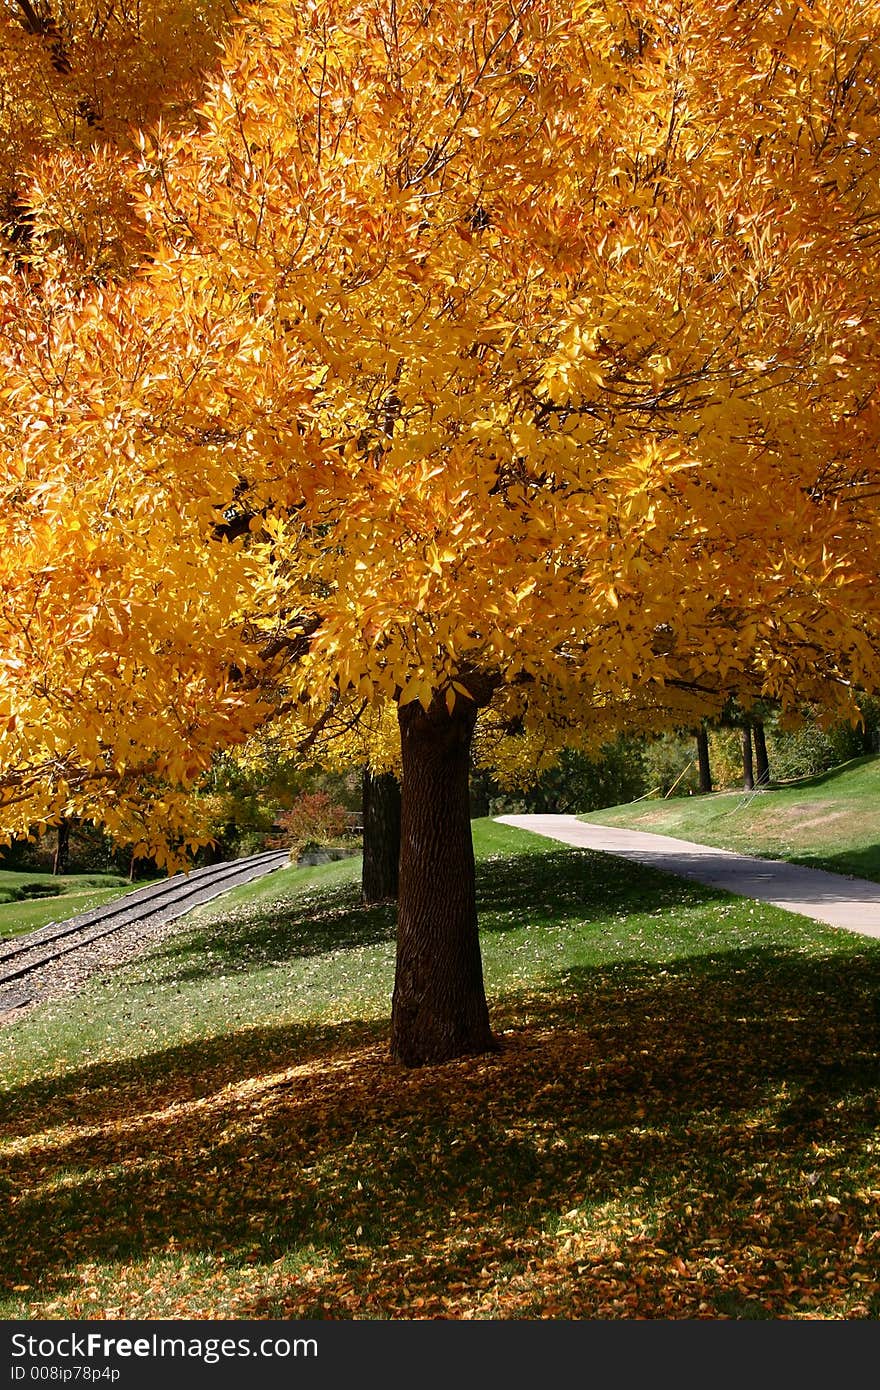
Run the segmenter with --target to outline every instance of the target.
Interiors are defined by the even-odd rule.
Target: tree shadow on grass
[[[359,903],[359,889],[351,883],[320,891],[320,895],[306,894],[237,908],[180,937],[172,937],[150,955],[158,968],[156,978],[190,981],[238,972],[289,961],[375,945],[394,939],[395,930],[395,908],[388,905],[365,907]]]
[[[549,925],[570,921],[574,908],[580,921],[591,921],[633,912],[649,912],[676,905],[684,906],[715,901],[729,901],[729,895],[716,889],[633,864],[621,858],[588,849],[568,848],[548,853],[485,861],[478,866],[477,889],[481,931],[503,931],[517,928],[535,914]]]
[[[7,1286],[31,1284],[43,1299],[74,1297],[73,1265],[103,1266],[136,1287],[138,1262],[206,1256],[221,1263],[236,1290],[213,1316],[788,1316],[793,1306],[839,1317],[865,1268],[864,1315],[876,1315],[876,1257],[866,1245],[877,1222],[868,1194],[878,1186],[875,1128],[880,1118],[880,1072],[877,1059],[880,951],[824,959],[755,948],[663,964],[569,970],[552,991],[500,1000],[493,1011],[505,1045],[499,1054],[410,1073],[388,1064],[379,1027],[251,1030],[203,1045],[172,1048],[143,1062],[103,1063],[9,1097],[7,1134],[21,1110],[31,1140],[4,1155],[1,1175],[16,1207],[0,1238],[0,1267]],[[47,1132],[33,1133],[37,1105]]]
[[[880,844],[872,844],[834,853],[827,852],[823,849],[817,849],[814,855],[803,851],[793,862],[843,875],[849,875],[880,883]]]
[[[328,890],[238,908],[160,946],[150,957],[156,980],[194,981],[339,951],[353,950],[393,941],[396,927],[395,905],[361,906],[357,884],[343,884]],[[626,862],[588,850],[566,849],[539,855],[531,853],[481,861],[477,867],[478,910],[481,934],[495,934],[517,929],[537,913],[543,926],[567,925],[575,908],[581,922],[597,921],[613,914],[656,911],[665,907],[728,900],[726,893],[646,869],[636,869]]]
[[[157,1111],[171,1105],[212,1096],[226,1087],[294,1064],[324,1063],[338,1052],[347,1055],[354,1049],[380,1041],[387,1033],[386,1023],[357,1020],[335,1024],[308,1023],[247,1028],[115,1061],[99,1062],[68,1070],[61,1076],[43,1077],[0,1091],[0,1142],[11,1134],[22,1135],[72,1123],[98,1123],[120,1114],[128,1104]]]

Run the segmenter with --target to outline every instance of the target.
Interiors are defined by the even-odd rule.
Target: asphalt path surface
[[[767,903],[829,925],[880,939],[880,883],[828,872],[781,861],[750,856],[668,836],[584,822],[572,815],[505,815],[495,818],[502,823],[554,839],[564,844],[601,851],[739,895]]]

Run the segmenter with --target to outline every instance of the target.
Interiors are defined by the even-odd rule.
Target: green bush
[[[57,896],[59,892],[59,886],[50,882],[36,881],[22,885],[18,891],[19,898],[26,899]]]
[[[743,778],[743,768],[740,730],[728,728],[714,728],[709,730],[709,754],[713,785],[716,790],[741,786]],[[773,767],[771,762],[771,777],[773,774]]]
[[[641,741],[621,737],[602,748],[597,756],[591,757],[577,749],[563,749],[557,764],[541,773],[531,787],[510,792],[497,788],[483,770],[478,778],[480,798],[486,802],[488,814],[545,813],[575,814],[628,802],[643,794],[645,786],[641,757]]]
[[[820,728],[815,712],[808,711],[802,724],[792,728],[780,727],[776,717],[768,729],[768,751],[772,780],[783,781],[817,775],[866,752],[866,738],[862,729],[846,724],[840,724],[827,729]]]
[[[696,742],[694,735],[668,732],[648,740],[643,745],[641,755],[645,791],[655,791],[662,796],[683,796],[693,794],[699,790]]]

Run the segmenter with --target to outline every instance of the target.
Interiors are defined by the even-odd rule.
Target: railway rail
[[[58,924],[52,923],[0,945],[0,1013],[8,1013],[34,1001],[35,992],[28,987],[22,990],[22,982],[32,981],[65,957],[84,951],[94,943],[133,928],[172,921],[233,887],[253,880],[290,863],[289,850],[272,850],[263,853],[175,875],[124,895],[106,906],[94,909]]]

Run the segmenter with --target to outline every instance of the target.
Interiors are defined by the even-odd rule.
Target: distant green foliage
[[[262,851],[284,822],[284,817],[301,797],[319,793],[349,810],[360,806],[360,771],[334,773],[300,766],[289,756],[263,762],[248,763],[229,755],[218,755],[208,777],[195,795],[200,798],[214,837],[214,844],[210,854],[212,860],[230,859]]]
[[[479,781],[480,795],[475,807],[477,814],[519,812],[575,814],[627,803],[655,792],[661,795],[689,795],[698,790],[695,738],[687,734],[666,733],[655,737],[623,736],[605,745],[597,756],[591,757],[574,749],[564,750],[557,765],[541,773],[532,787],[512,793],[506,792],[489,783],[487,788],[485,774]]]
[[[793,725],[776,711],[766,710],[763,718],[772,781],[785,781],[818,775],[863,754],[879,751],[880,701],[864,695],[859,701],[864,723],[861,727],[843,723],[826,729],[821,726],[819,711],[807,707],[800,712],[800,721]],[[742,786],[743,775],[741,731],[738,727],[721,727],[710,730],[709,739],[712,774],[715,790]]]
[[[69,854],[66,874],[71,875],[128,875],[131,860],[130,849],[118,847],[101,829],[87,822],[75,821],[70,828]],[[17,840],[0,849],[0,872],[10,871],[35,875],[51,875],[57,843],[57,831],[50,826],[40,834],[35,833],[31,840]],[[141,866],[140,876],[144,877],[147,867],[145,861]]]
[[[499,787],[485,769],[475,769],[471,781],[472,814],[479,816],[521,812],[578,814],[628,803],[643,797],[687,797],[700,793],[695,731],[681,730],[655,735],[621,736],[592,757],[573,749],[564,750],[557,764],[539,775],[532,787],[510,792]],[[805,709],[796,727],[782,727],[779,712],[769,708],[762,709],[772,781],[781,781],[817,775],[866,752],[880,751],[880,700],[865,696],[859,699],[865,726],[838,725],[823,731],[817,710]],[[733,723],[709,729],[710,764],[714,790],[743,786],[741,729]],[[743,712],[732,700],[727,713],[732,722],[743,717]]]
[[[742,784],[743,770],[740,730],[729,728],[714,728],[709,730],[709,751],[713,788],[716,790]],[[774,774],[773,764],[771,759],[771,778]]]
[[[781,727],[777,716],[768,732],[768,749],[771,761],[771,772],[774,779],[783,780],[816,775],[853,758],[878,750],[877,735],[880,722],[880,702],[872,697],[864,696],[859,699],[863,720],[863,727],[843,723],[825,730],[819,725],[817,712],[805,710],[803,723],[794,728]]]
[[[571,814],[628,802],[643,794],[646,786],[642,755],[642,740],[622,737],[602,748],[599,755],[592,758],[575,749],[564,750],[557,765],[543,772],[532,787],[515,793],[505,793],[484,776],[481,780],[481,789],[487,804],[479,808],[494,815],[512,812],[556,813]]]
[[[689,734],[665,733],[658,737],[646,740],[642,746],[641,759],[646,792],[657,792],[661,795],[689,795],[698,791],[699,784],[695,735]]]
[[[856,755],[860,742],[848,728],[825,731],[812,722],[791,730],[773,730],[768,737],[768,752],[771,762],[772,780],[781,781],[816,775]]]

